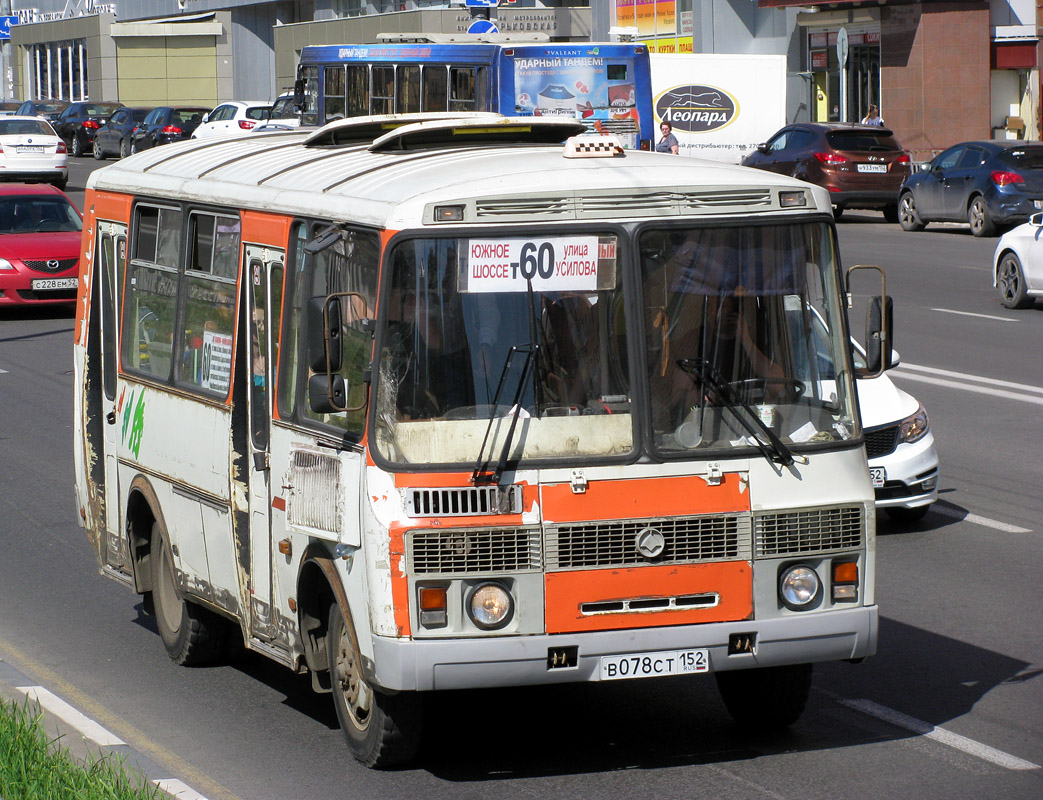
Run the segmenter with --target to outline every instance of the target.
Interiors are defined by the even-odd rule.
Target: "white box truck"
[[[786,123],[786,58],[782,55],[712,54],[654,54],[650,54],[653,106],[657,130],[656,141],[661,138],[658,129],[663,121],[669,121],[678,140],[680,155],[705,158],[735,164]]]

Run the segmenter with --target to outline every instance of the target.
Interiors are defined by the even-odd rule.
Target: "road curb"
[[[96,723],[7,662],[0,658],[0,697],[20,707],[27,703],[34,704],[42,711],[44,733],[55,747],[61,748],[77,761],[84,764],[88,759],[114,755],[121,758],[128,771],[138,774],[159,790],[160,796],[186,800],[206,800],[206,798],[173,776],[154,761]],[[32,699],[33,690],[40,690],[56,700],[58,709],[65,708],[68,712],[45,707],[41,701]]]

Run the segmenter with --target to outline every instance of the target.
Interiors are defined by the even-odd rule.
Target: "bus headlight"
[[[502,585],[495,583],[486,583],[476,587],[471,593],[467,606],[470,617],[476,626],[485,630],[497,629],[506,625],[510,620],[513,614],[513,601],[509,592]]]
[[[779,592],[780,598],[786,607],[795,610],[801,610],[807,608],[818,599],[821,588],[821,583],[814,569],[805,565],[796,565],[785,569],[781,575],[779,585]]]

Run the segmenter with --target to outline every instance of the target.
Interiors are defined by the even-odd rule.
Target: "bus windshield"
[[[812,223],[726,227],[646,228],[634,234],[635,247],[622,247],[621,235],[599,231],[558,236],[413,239],[401,241],[390,252],[390,277],[382,305],[375,389],[376,450],[388,463],[402,465],[471,464],[507,451],[512,463],[625,458],[642,439],[661,457],[725,455],[739,448],[763,449],[773,434],[786,448],[846,440],[858,434],[839,299],[833,288],[836,268],[829,226]],[[638,252],[640,285],[628,288],[619,254]],[[633,319],[623,295],[640,289],[643,318]]]

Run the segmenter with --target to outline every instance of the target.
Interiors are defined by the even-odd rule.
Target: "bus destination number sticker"
[[[600,258],[598,236],[575,236],[571,237],[480,239],[469,239],[467,255],[467,291],[476,293],[499,292],[526,292],[531,281],[533,291],[596,291],[598,284],[598,263]]]
[[[607,680],[656,677],[660,676],[705,673],[710,669],[708,653],[707,649],[693,649],[608,656],[602,656],[600,664],[600,679]]]

